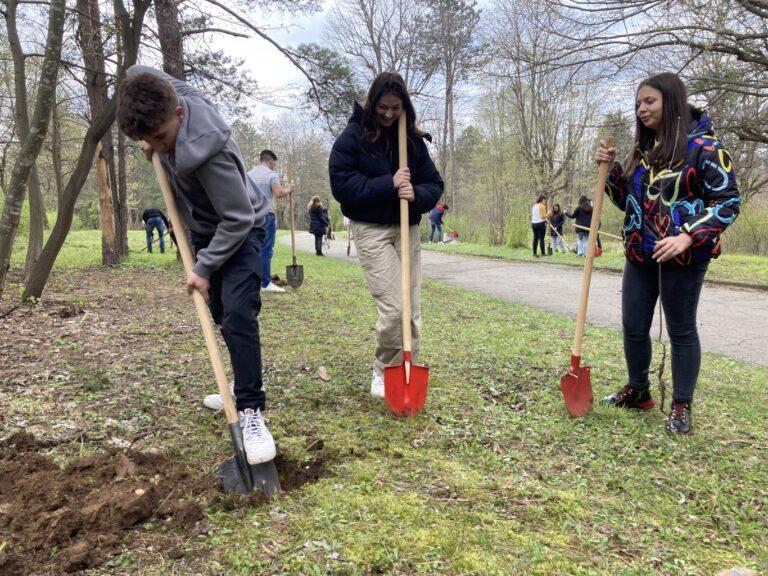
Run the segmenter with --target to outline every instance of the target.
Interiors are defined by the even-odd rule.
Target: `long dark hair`
[[[431,141],[431,136],[416,127],[416,120],[415,109],[410,98],[406,85],[402,77],[397,72],[382,72],[375,78],[370,87],[363,108],[363,145],[367,150],[384,135],[385,128],[379,124],[376,112],[376,105],[383,96],[391,94],[401,99],[407,119],[407,132],[409,139],[413,136],[424,137]],[[392,126],[396,135],[397,121]]]
[[[585,212],[591,212],[593,208],[590,199],[586,195],[582,195],[578,200],[577,205],[578,208]]]
[[[688,104],[686,87],[676,74],[665,72],[650,77],[642,81],[638,86],[636,93],[645,85],[662,92],[662,117],[658,135],[659,145],[654,148],[657,135],[655,131],[646,127],[635,114],[636,123],[634,147],[626,169],[626,174],[629,179],[639,165],[644,155],[651,166],[675,165],[684,159],[687,146],[687,131],[692,107]],[[634,109],[637,113],[637,103]]]

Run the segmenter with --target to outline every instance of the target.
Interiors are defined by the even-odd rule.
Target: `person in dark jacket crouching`
[[[443,181],[430,157],[424,140],[432,138],[416,127],[415,111],[402,76],[393,72],[383,72],[374,79],[363,106],[355,103],[354,112],[345,130],[334,143],[329,162],[330,182],[333,195],[340,204],[342,213],[349,218],[361,264],[371,293],[376,301],[378,312],[371,395],[384,397],[383,371],[385,367],[402,364],[402,312],[399,206],[401,197],[409,202],[409,243],[410,249],[412,356],[414,363],[418,361],[421,326],[420,307],[421,263],[418,227],[422,215],[434,208],[443,192]],[[407,114],[408,167],[400,169],[397,132],[399,116]]]

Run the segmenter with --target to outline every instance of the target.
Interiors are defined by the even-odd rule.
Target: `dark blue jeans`
[[[267,287],[271,281],[272,276],[271,271],[271,262],[273,257],[276,234],[276,218],[274,213],[268,212],[265,218],[264,226],[265,236],[261,252],[261,256],[263,264],[263,271],[261,279],[261,287]]]
[[[429,237],[429,242],[431,243],[434,236],[436,230],[437,232],[437,242],[442,242],[443,238],[442,227],[442,223],[436,223],[430,221],[431,227]]]
[[[235,383],[234,391],[238,410],[265,408],[265,395],[263,389],[261,352],[258,316],[261,307],[260,290],[262,266],[260,251],[264,236],[264,229],[253,228],[241,246],[210,278],[210,296],[209,307],[215,323],[219,325],[230,354]],[[192,240],[197,252],[209,245],[211,238],[192,233]]]
[[[147,247],[147,251],[151,253],[152,251],[153,237],[153,233],[156,228],[159,236],[159,244],[161,253],[165,253],[165,240],[164,242],[165,227],[162,218],[158,217],[153,217],[148,219],[145,225]]]
[[[673,392],[673,399],[682,402],[692,401],[701,361],[701,350],[697,327],[697,307],[708,263],[679,266],[675,264],[640,264],[628,261],[625,264],[622,286],[622,319],[624,334],[624,350],[630,385],[638,390],[649,387],[648,373],[651,361],[652,348],[650,331],[656,304],[660,294],[664,314],[664,318],[671,345],[671,357]]]

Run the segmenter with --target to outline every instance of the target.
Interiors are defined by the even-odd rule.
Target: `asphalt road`
[[[422,270],[424,276],[456,286],[516,303],[546,310],[576,319],[582,276],[582,268],[552,264],[545,258],[538,263],[506,262],[487,258],[455,255],[441,250],[422,250]],[[723,286],[705,282],[700,301],[698,314],[699,332],[703,350],[718,353],[768,367],[768,292]],[[587,323],[621,330],[621,297],[617,292],[621,287],[621,275],[595,270],[592,274]],[[350,258],[346,256],[347,240],[340,238],[331,243],[328,256],[358,263],[353,241]],[[296,234],[297,249],[314,253],[314,237],[305,231]],[[651,332],[655,339],[658,332],[658,313]],[[279,240],[290,246],[290,236],[281,236]]]

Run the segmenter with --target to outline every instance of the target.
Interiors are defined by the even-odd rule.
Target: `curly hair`
[[[157,133],[161,126],[171,118],[179,103],[178,96],[172,84],[159,76],[147,72],[143,72],[128,77],[121,83],[118,94],[117,115],[118,126],[128,137],[137,140]]]

